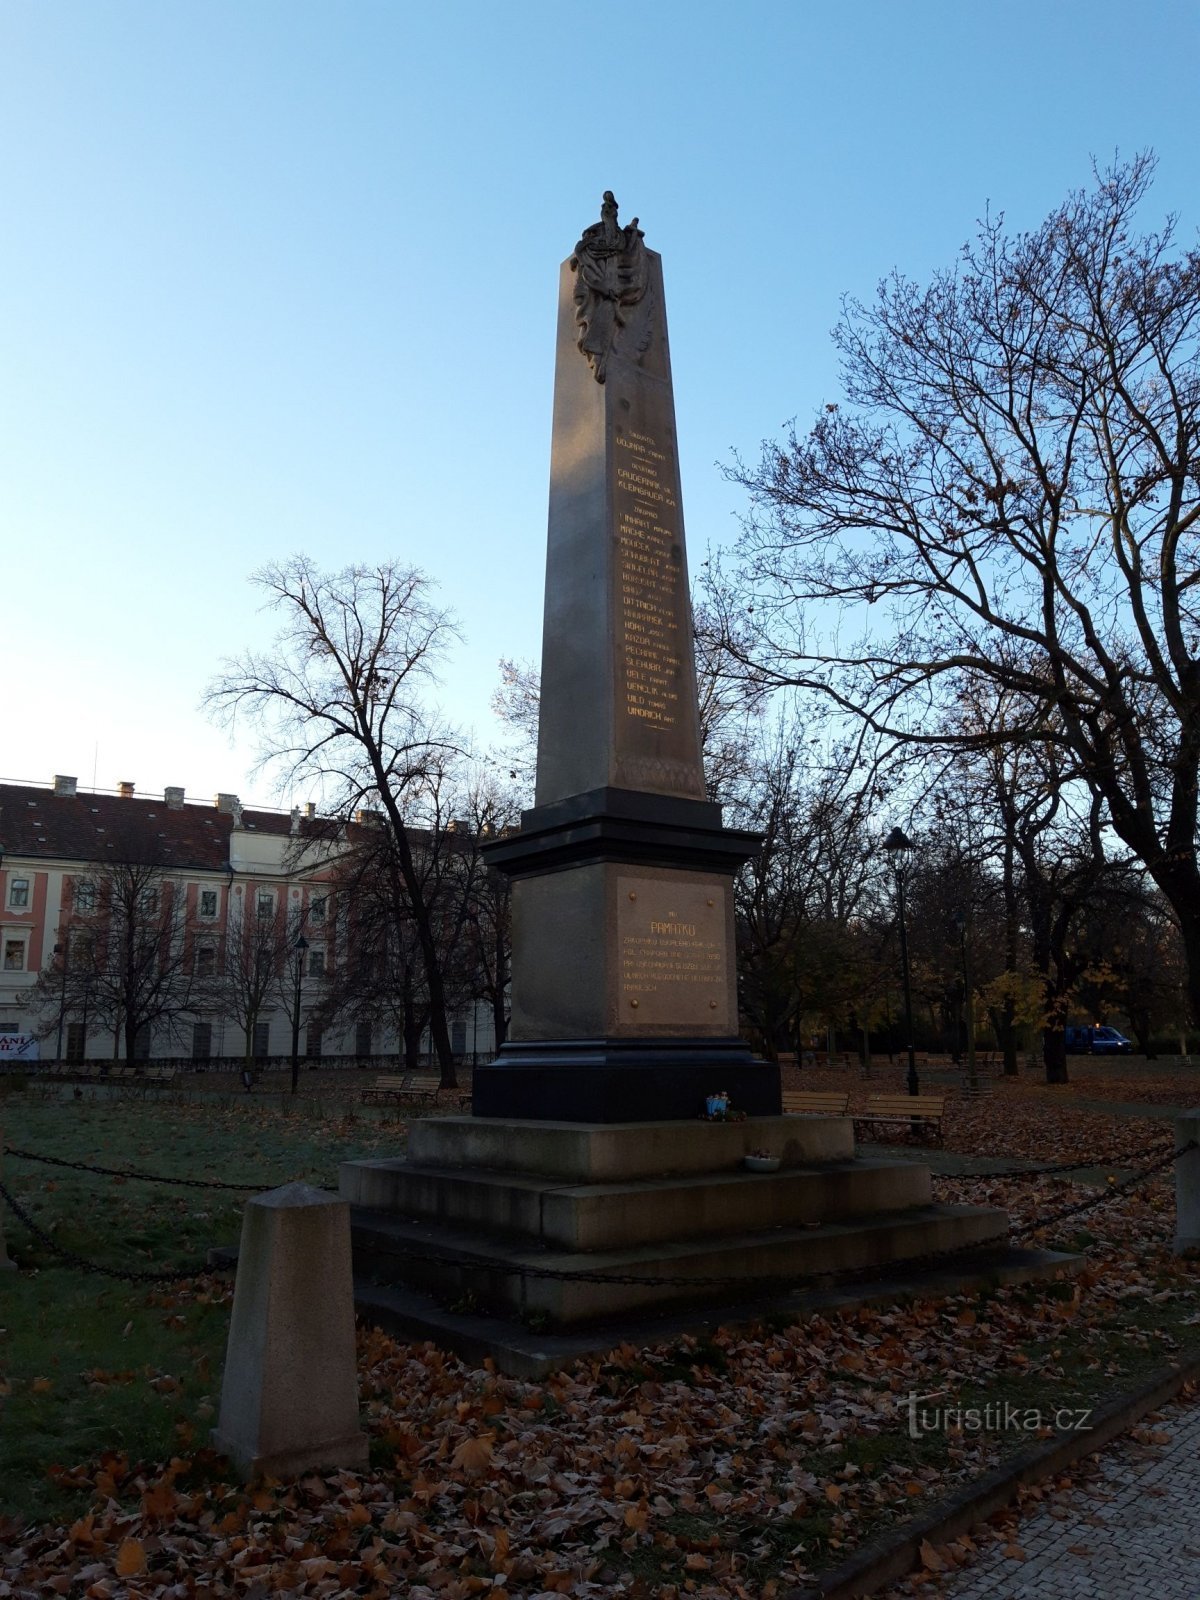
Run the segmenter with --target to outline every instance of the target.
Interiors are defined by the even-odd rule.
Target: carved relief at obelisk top
[[[643,299],[649,282],[648,261],[637,217],[626,227],[618,225],[618,206],[611,190],[604,191],[600,222],[586,228],[572,255],[570,265],[576,273],[575,301],[579,348],[588,359],[597,382],[604,384],[609,359],[619,332],[627,326],[626,311]]]

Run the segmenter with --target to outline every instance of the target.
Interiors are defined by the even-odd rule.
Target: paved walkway
[[[939,1592],[953,1600],[1168,1600],[1200,1600],[1200,1402],[1165,1407],[1161,1421],[1142,1422],[1137,1431],[1167,1438],[1165,1443],[1139,1442],[1127,1434],[1093,1459],[1101,1472],[1076,1488],[1058,1494],[1012,1528],[1008,1539],[986,1547],[977,1562],[945,1579]],[[1024,1551],[1025,1560],[1003,1554],[1007,1545]]]

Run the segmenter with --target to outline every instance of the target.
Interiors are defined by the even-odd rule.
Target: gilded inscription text
[[[620,1022],[625,1025],[670,1026],[685,1034],[695,1029],[726,1031],[732,1026],[724,887],[702,883],[622,877],[618,881],[618,931],[621,962],[619,988]]]
[[[615,498],[619,610],[624,682],[619,688],[627,716],[650,728],[671,729],[678,723],[684,666],[679,647],[686,618],[683,600],[682,554],[677,530],[678,508],[672,459],[648,433],[631,430],[617,434]]]

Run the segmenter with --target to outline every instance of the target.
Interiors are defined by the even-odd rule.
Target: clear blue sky
[[[1161,159],[1149,220],[1176,209],[1190,241],[1200,220],[1200,152],[1194,126],[1200,7],[1182,0],[937,0],[727,4],[658,0],[596,9],[521,0],[417,5],[395,0],[0,0],[0,374],[0,582],[4,594],[3,777],[45,780],[56,770],[99,781],[274,798],[247,770],[253,755],[207,723],[198,700],[220,657],[270,636],[245,578],[262,561],[303,550],[328,567],[397,555],[437,576],[468,637],[444,683],[444,708],[487,740],[498,657],[539,655],[557,270],[609,186],[665,261],[690,558],[733,537],[738,499],[715,465],[835,395],[829,335],[843,291],[865,295],[894,264],[919,277],[950,258],[988,202],[1028,226],[1089,177],[1089,159],[1153,146]]]

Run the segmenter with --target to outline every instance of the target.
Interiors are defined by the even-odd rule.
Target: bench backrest
[[[895,1114],[901,1116],[916,1115],[941,1117],[944,1113],[945,1097],[901,1094],[889,1095],[876,1095],[868,1097],[866,1110],[871,1113]]]
[[[842,1115],[846,1113],[849,1105],[849,1094],[813,1092],[785,1091],[782,1096],[782,1105],[785,1113],[821,1113],[835,1115]]]

